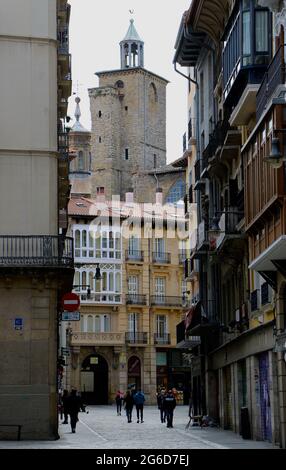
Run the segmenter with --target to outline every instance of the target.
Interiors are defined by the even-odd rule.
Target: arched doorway
[[[82,396],[84,400],[87,404],[96,405],[103,405],[108,404],[108,365],[106,360],[102,356],[98,354],[88,356],[82,363],[81,376],[81,388]]]
[[[135,387],[136,390],[140,390],[141,386],[141,363],[140,359],[136,356],[131,356],[128,361],[128,388]]]

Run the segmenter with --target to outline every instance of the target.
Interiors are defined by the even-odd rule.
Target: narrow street
[[[170,429],[160,422],[158,409],[153,406],[146,407],[144,411],[144,423],[137,424],[136,414],[133,409],[132,423],[128,424],[123,410],[122,415],[117,417],[115,406],[97,406],[89,407],[89,413],[80,413],[76,434],[72,434],[69,425],[60,425],[60,431],[61,439],[57,441],[43,441],[39,442],[33,441],[7,442],[1,441],[0,449],[14,448],[23,449],[275,449],[270,443],[246,440],[231,431],[225,431],[214,428],[203,428],[193,427],[186,430],[185,428],[188,421],[188,406],[178,406],[175,411],[174,420],[174,428]]]

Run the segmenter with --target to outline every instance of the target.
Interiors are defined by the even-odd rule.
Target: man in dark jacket
[[[81,404],[81,400],[79,396],[77,396],[77,391],[73,388],[70,395],[67,399],[67,407],[68,413],[70,416],[70,421],[71,425],[72,433],[75,433],[76,428],[76,424],[78,420],[78,414],[80,410]]]
[[[160,414],[161,422],[164,423],[166,422],[166,411],[164,405],[164,400],[166,393],[165,389],[161,389],[161,390],[157,395],[157,399],[158,409],[160,410]]]
[[[170,389],[164,398],[164,401],[163,401],[166,412],[167,422],[167,428],[172,428],[173,426],[173,416],[174,410],[176,406],[176,400],[171,390]]]
[[[141,423],[143,423],[143,410],[145,399],[144,393],[143,392],[139,390],[134,396],[134,402],[136,406],[137,416],[137,423],[139,423],[139,414],[140,412]]]
[[[130,392],[130,390],[128,390],[124,398],[123,402],[125,406],[128,423],[131,423],[132,421],[132,413],[134,402],[134,400]]]

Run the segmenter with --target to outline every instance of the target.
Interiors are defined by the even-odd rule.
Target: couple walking
[[[141,423],[145,422],[143,420],[143,411],[145,399],[144,393],[141,391],[135,392],[135,390],[129,391],[131,390],[128,390],[125,395],[123,399],[123,403],[126,411],[127,420],[128,424],[132,422],[132,413],[134,404],[136,406],[137,418],[137,422],[138,424],[141,420]],[[118,396],[118,392],[116,396],[117,410],[117,415],[118,413],[118,409],[120,408],[119,414],[121,414],[121,405],[118,405],[119,400]]]

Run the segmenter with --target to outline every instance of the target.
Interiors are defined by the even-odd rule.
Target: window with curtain
[[[255,36],[256,52],[268,52],[269,47],[268,46],[268,12],[266,11],[256,11],[255,14]]]
[[[160,277],[156,277],[158,278],[155,278],[155,293],[157,300],[157,301],[161,299],[163,300],[165,296],[166,290],[166,282],[165,278]]]
[[[132,295],[136,295],[138,294],[139,286],[139,280],[138,276],[129,276],[128,279],[128,294]]]
[[[103,326],[104,332],[110,332],[110,316],[108,315],[104,315],[103,320]]]
[[[139,250],[139,238],[136,236],[132,235],[129,239],[128,244],[128,253],[130,256],[135,255],[137,255]]]
[[[156,328],[157,334],[159,338],[164,338],[164,337],[167,333],[167,319],[165,315],[158,315],[156,319]]]

